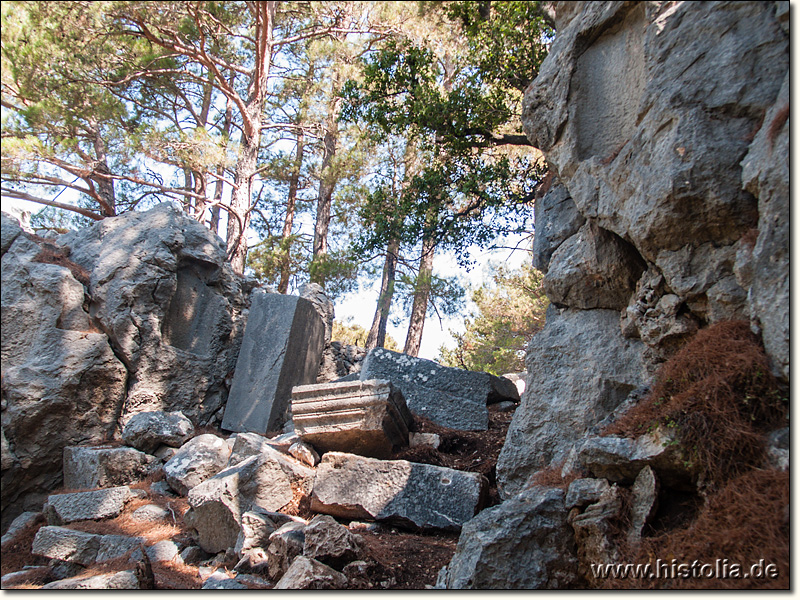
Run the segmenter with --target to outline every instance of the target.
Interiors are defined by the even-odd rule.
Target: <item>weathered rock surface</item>
[[[23,230],[20,226],[19,221],[9,214],[2,212],[0,215],[0,255],[5,254],[19,234],[23,232]]]
[[[2,434],[6,438],[2,482],[3,522],[15,515],[7,512],[23,496],[53,489],[60,483],[63,447],[88,440],[99,441],[113,432],[119,409],[125,397],[127,371],[112,350],[106,335],[98,330],[85,308],[85,288],[66,267],[34,261],[42,248],[26,234],[19,234],[2,259],[2,351],[4,408],[2,412]]]
[[[387,521],[422,529],[435,528],[457,530],[477,512],[486,481],[479,474],[399,460],[387,461],[338,452],[329,452],[324,455],[315,475],[311,507],[314,511],[342,518]]]
[[[635,248],[615,234],[599,227],[594,220],[588,220],[575,234],[564,241],[552,255],[547,273],[543,280],[543,287],[549,299],[556,304],[584,309],[602,308],[620,310],[627,306],[629,298],[646,266]]]
[[[98,520],[116,517],[123,511],[126,502],[133,497],[130,489],[126,486],[97,490],[53,495],[49,496],[44,508],[44,513],[50,525],[61,525],[84,520]]]
[[[565,459],[571,447],[584,433],[626,399],[629,393],[642,384],[641,342],[623,338],[619,326],[619,312],[607,310],[560,310],[550,306],[545,327],[534,336],[527,350],[528,384],[520,407],[516,410],[497,464],[498,487],[502,497],[507,498],[520,491],[533,472]]]
[[[536,201],[534,205],[534,215],[536,226],[536,233],[533,244],[533,266],[544,274],[548,273],[551,257],[564,241],[576,234],[585,222],[585,218],[579,213],[575,204],[563,184],[557,180],[544,196]]]
[[[651,520],[658,508],[659,483],[655,473],[650,466],[645,466],[638,474],[631,489],[630,516],[630,528],[628,534],[628,543],[633,547],[640,542],[644,526]]]
[[[318,515],[310,520],[304,531],[304,538],[303,555],[321,562],[335,569],[340,570],[347,564],[360,558],[364,551],[364,543],[362,537],[350,532],[348,528],[338,523],[334,518],[327,515]]]
[[[758,235],[752,251],[752,283],[749,289],[750,315],[752,322],[762,334],[766,350],[773,362],[775,371],[788,380],[790,348],[789,333],[789,302],[790,199],[789,144],[789,96],[790,80],[787,72],[775,102],[765,115],[764,122],[742,162],[742,178],[745,189],[758,198]]]
[[[599,501],[603,493],[607,491],[609,487],[609,483],[604,479],[582,478],[573,481],[568,487],[565,502],[566,509],[577,508],[582,509],[589,505]]]
[[[473,372],[443,366],[430,360],[417,358],[381,348],[377,348],[369,352],[362,366],[359,378],[363,381],[374,379],[387,380],[400,389],[411,412],[427,418],[440,425],[454,429],[469,430],[486,430],[488,426],[487,404],[507,399],[518,400],[519,395],[513,383],[505,379],[487,373]]]
[[[206,552],[215,553],[235,547],[242,530],[242,517],[245,512],[256,508],[267,511],[275,511],[286,506],[293,500],[295,491],[309,493],[314,471],[274,450],[268,449],[258,455],[253,456],[221,471],[209,479],[192,488],[187,497],[192,510],[186,514],[187,523],[197,531],[199,544]]]
[[[134,590],[145,589],[140,586],[140,582],[134,570],[127,570],[114,573],[89,576],[80,576],[57,581],[46,584],[40,589],[47,590]]]
[[[295,558],[302,555],[305,542],[305,532],[306,524],[294,521],[282,525],[269,536],[269,545],[266,551],[269,575],[274,580],[278,580],[286,573]]]
[[[180,449],[163,467],[166,480],[172,488],[181,495],[185,495],[194,487],[221,471],[226,466],[231,450],[225,440],[212,434],[202,434],[192,439],[181,447]]]
[[[123,447],[97,447],[69,446],[64,448],[63,461],[63,484],[66,489],[85,489],[113,487],[133,483],[142,479],[154,472],[160,465],[156,458],[133,448]]]
[[[145,542],[144,538],[115,535],[101,535],[88,533],[59,526],[46,525],[40,528],[34,539],[32,547],[32,553],[49,558],[87,566],[95,562],[110,560],[137,548]]]
[[[295,431],[300,437],[322,452],[333,451],[342,451],[380,458],[389,456],[393,448],[408,446],[409,426],[414,421],[401,392],[391,382],[382,380],[327,383],[294,387],[292,393],[292,414]]]
[[[253,294],[242,346],[224,415],[222,426],[230,431],[264,433],[268,431],[279,431],[285,422],[291,399],[291,391],[294,386],[315,383],[324,342],[324,324],[311,302],[300,297],[257,292]]]
[[[606,564],[620,562],[620,553],[614,535],[614,529],[623,511],[623,504],[621,492],[617,486],[609,486],[600,496],[597,502],[590,505],[582,512],[577,509],[573,509],[570,514],[569,521],[575,533],[575,541],[577,545],[577,554],[580,561],[582,574],[590,583],[595,583],[589,565],[596,564]]]
[[[146,212],[123,214],[45,243],[19,232],[4,219],[5,240],[14,240],[3,253],[2,292],[3,431],[11,464],[3,473],[2,499],[4,523],[18,511],[23,497],[50,491],[60,483],[62,448],[79,444],[97,444],[116,433],[132,414],[149,410],[180,410],[196,423],[206,424],[228,397],[225,377],[233,370],[241,339],[241,315],[246,305],[239,280],[227,264],[224,244],[211,231],[167,203]]]
[[[463,526],[455,554],[439,583],[448,589],[563,589],[575,586],[580,581],[577,575],[578,567],[574,537],[567,523],[567,513],[564,503],[564,492],[558,489],[534,486],[497,506],[485,510]]]
[[[124,426],[122,437],[126,444],[149,454],[153,453],[162,445],[178,448],[194,434],[194,427],[191,421],[179,411],[168,412],[162,411],[148,411],[133,415]]]
[[[696,465],[687,460],[680,445],[673,443],[674,437],[660,428],[651,433],[646,434],[634,439],[615,436],[591,436],[582,441],[578,449],[578,459],[582,466],[596,477],[604,478],[614,482],[633,483],[642,469],[649,465],[667,485],[677,487],[690,487],[696,480],[703,465]]]
[[[273,589],[280,590],[292,589],[301,590],[314,590],[345,589],[348,580],[343,574],[320,562],[304,556],[298,556],[292,563],[288,570],[275,585]]]

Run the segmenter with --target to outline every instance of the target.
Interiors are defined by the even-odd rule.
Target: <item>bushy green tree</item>
[[[477,308],[465,319],[465,333],[451,333],[456,343],[455,348],[440,347],[439,361],[446,365],[470,370],[485,371],[496,374],[525,371],[525,348],[530,339],[544,324],[548,301],[542,287],[542,274],[530,265],[525,265],[515,271],[501,265],[496,267],[490,283],[482,285],[472,293],[472,299]]]
[[[344,344],[364,347],[368,334],[367,330],[360,325],[350,322],[342,322],[334,319],[332,334],[332,341],[338,341]],[[400,351],[399,345],[388,333],[385,338],[384,348],[395,351]]]

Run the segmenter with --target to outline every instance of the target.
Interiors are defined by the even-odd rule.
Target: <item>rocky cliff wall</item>
[[[132,414],[154,410],[181,411],[200,426],[220,420],[241,341],[247,307],[241,280],[230,269],[221,239],[168,203],[148,211],[108,218],[90,227],[48,240],[24,233],[15,221],[3,214],[2,233],[2,489],[3,523],[26,507],[36,507],[43,494],[60,483],[63,447],[115,439]]]
[[[787,2],[559,2],[554,4],[559,30],[538,77],[525,92],[522,119],[529,140],[544,152],[553,176],[549,188],[536,205],[535,265],[546,273],[544,285],[552,304],[545,327],[529,346],[527,391],[512,423],[498,466],[498,481],[504,498],[521,491],[532,472],[567,459],[574,442],[652,378],[655,369],[697,329],[721,320],[745,318],[762,337],[776,375],[789,380],[789,43]]]

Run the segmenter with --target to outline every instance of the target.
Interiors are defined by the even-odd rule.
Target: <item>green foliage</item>
[[[367,330],[363,327],[355,323],[334,320],[332,332],[332,341],[338,341],[344,344],[364,347],[368,334]],[[401,349],[396,341],[387,333],[384,347],[389,350],[400,352]]]
[[[545,166],[522,133],[518,116],[521,101],[520,74],[511,75],[516,67],[525,70],[524,79],[533,78],[546,53],[545,39],[553,34],[540,15],[537,2],[492,3],[488,18],[471,16],[480,3],[450,3],[447,16],[463,24],[462,32],[468,51],[405,38],[392,39],[362,61],[362,81],[349,81],[344,85],[342,120],[362,123],[376,140],[400,135],[417,148],[422,167],[410,176],[394,211],[386,213],[384,200],[378,193],[368,196],[360,216],[375,226],[364,231],[357,246],[364,252],[382,248],[394,237],[406,244],[418,242],[423,236],[434,240],[439,247],[453,248],[462,264],[469,262],[467,250],[470,245],[486,246],[500,234],[522,231],[533,199],[533,187],[544,174]],[[525,58],[513,59],[505,54],[519,55],[519,51],[505,52],[524,36],[526,49],[535,45],[536,52],[523,52]],[[514,147],[525,147],[524,153]]]
[[[524,356],[526,346],[533,334],[543,327],[548,302],[541,285],[543,275],[531,266],[527,265],[512,271],[500,264],[492,275],[492,282],[481,286],[472,293],[472,300],[477,306],[477,311],[472,311],[465,321],[465,333],[452,333],[456,343],[455,349],[441,346],[439,360],[445,365],[479,371],[486,371],[497,375],[525,370]]]

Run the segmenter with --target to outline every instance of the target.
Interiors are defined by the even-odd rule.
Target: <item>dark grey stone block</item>
[[[361,370],[361,380],[379,379],[388,380],[401,390],[410,411],[443,426],[455,429],[476,431],[488,429],[488,415],[487,404],[508,400],[519,401],[519,394],[515,385],[510,380],[483,372],[476,372],[443,366],[433,361],[414,357],[380,348],[376,348],[367,354]]]
[[[299,297],[255,291],[252,297],[250,311],[222,424],[223,428],[232,431],[261,433],[280,430],[286,418],[291,399],[291,391],[294,386],[314,383],[324,345],[324,324],[311,302]]]

